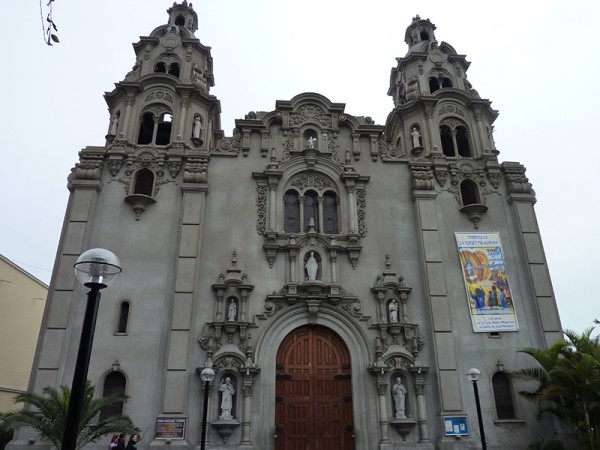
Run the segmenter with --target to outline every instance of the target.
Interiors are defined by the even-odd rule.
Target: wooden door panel
[[[341,338],[325,327],[304,326],[295,330],[286,337],[277,352],[276,401],[276,426],[277,436],[275,448],[279,450],[351,450],[354,444],[352,437],[353,430],[349,352]]]

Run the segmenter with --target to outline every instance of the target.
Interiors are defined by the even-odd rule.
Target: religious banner
[[[455,233],[465,285],[468,304],[473,328],[475,332],[487,332],[514,331],[519,330],[503,254],[499,233]]]

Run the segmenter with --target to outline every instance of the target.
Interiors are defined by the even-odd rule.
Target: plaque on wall
[[[185,418],[170,418],[160,417],[156,419],[156,426],[155,439],[175,439],[183,440],[185,436],[186,420]]]

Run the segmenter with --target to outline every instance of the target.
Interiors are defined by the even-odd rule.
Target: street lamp
[[[203,414],[203,418],[201,438],[201,450],[205,450],[206,436],[207,421],[208,403],[209,387],[210,383],[214,380],[215,376],[215,371],[210,367],[205,367],[201,372],[200,376],[202,381],[204,382],[204,395]]]
[[[119,260],[116,255],[106,249],[94,248],[81,254],[74,266],[76,276],[81,283],[90,289],[87,295],[87,302],[72,384],[70,397],[65,425],[61,450],[75,450],[79,433],[80,420],[85,392],[86,382],[100,297],[100,290],[111,284],[122,271]]]
[[[482,450],[487,450],[487,447],[485,439],[484,427],[482,417],[479,395],[477,383],[481,376],[481,372],[476,368],[472,368],[467,371],[467,378],[472,382],[475,399],[481,440]]]

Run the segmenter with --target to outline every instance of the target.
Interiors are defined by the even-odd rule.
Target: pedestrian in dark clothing
[[[115,450],[126,450],[126,444],[127,436],[125,433],[121,433],[118,440],[117,445],[115,448]]]
[[[137,450],[137,444],[140,438],[139,434],[135,433],[130,436],[126,449],[127,450]]]

